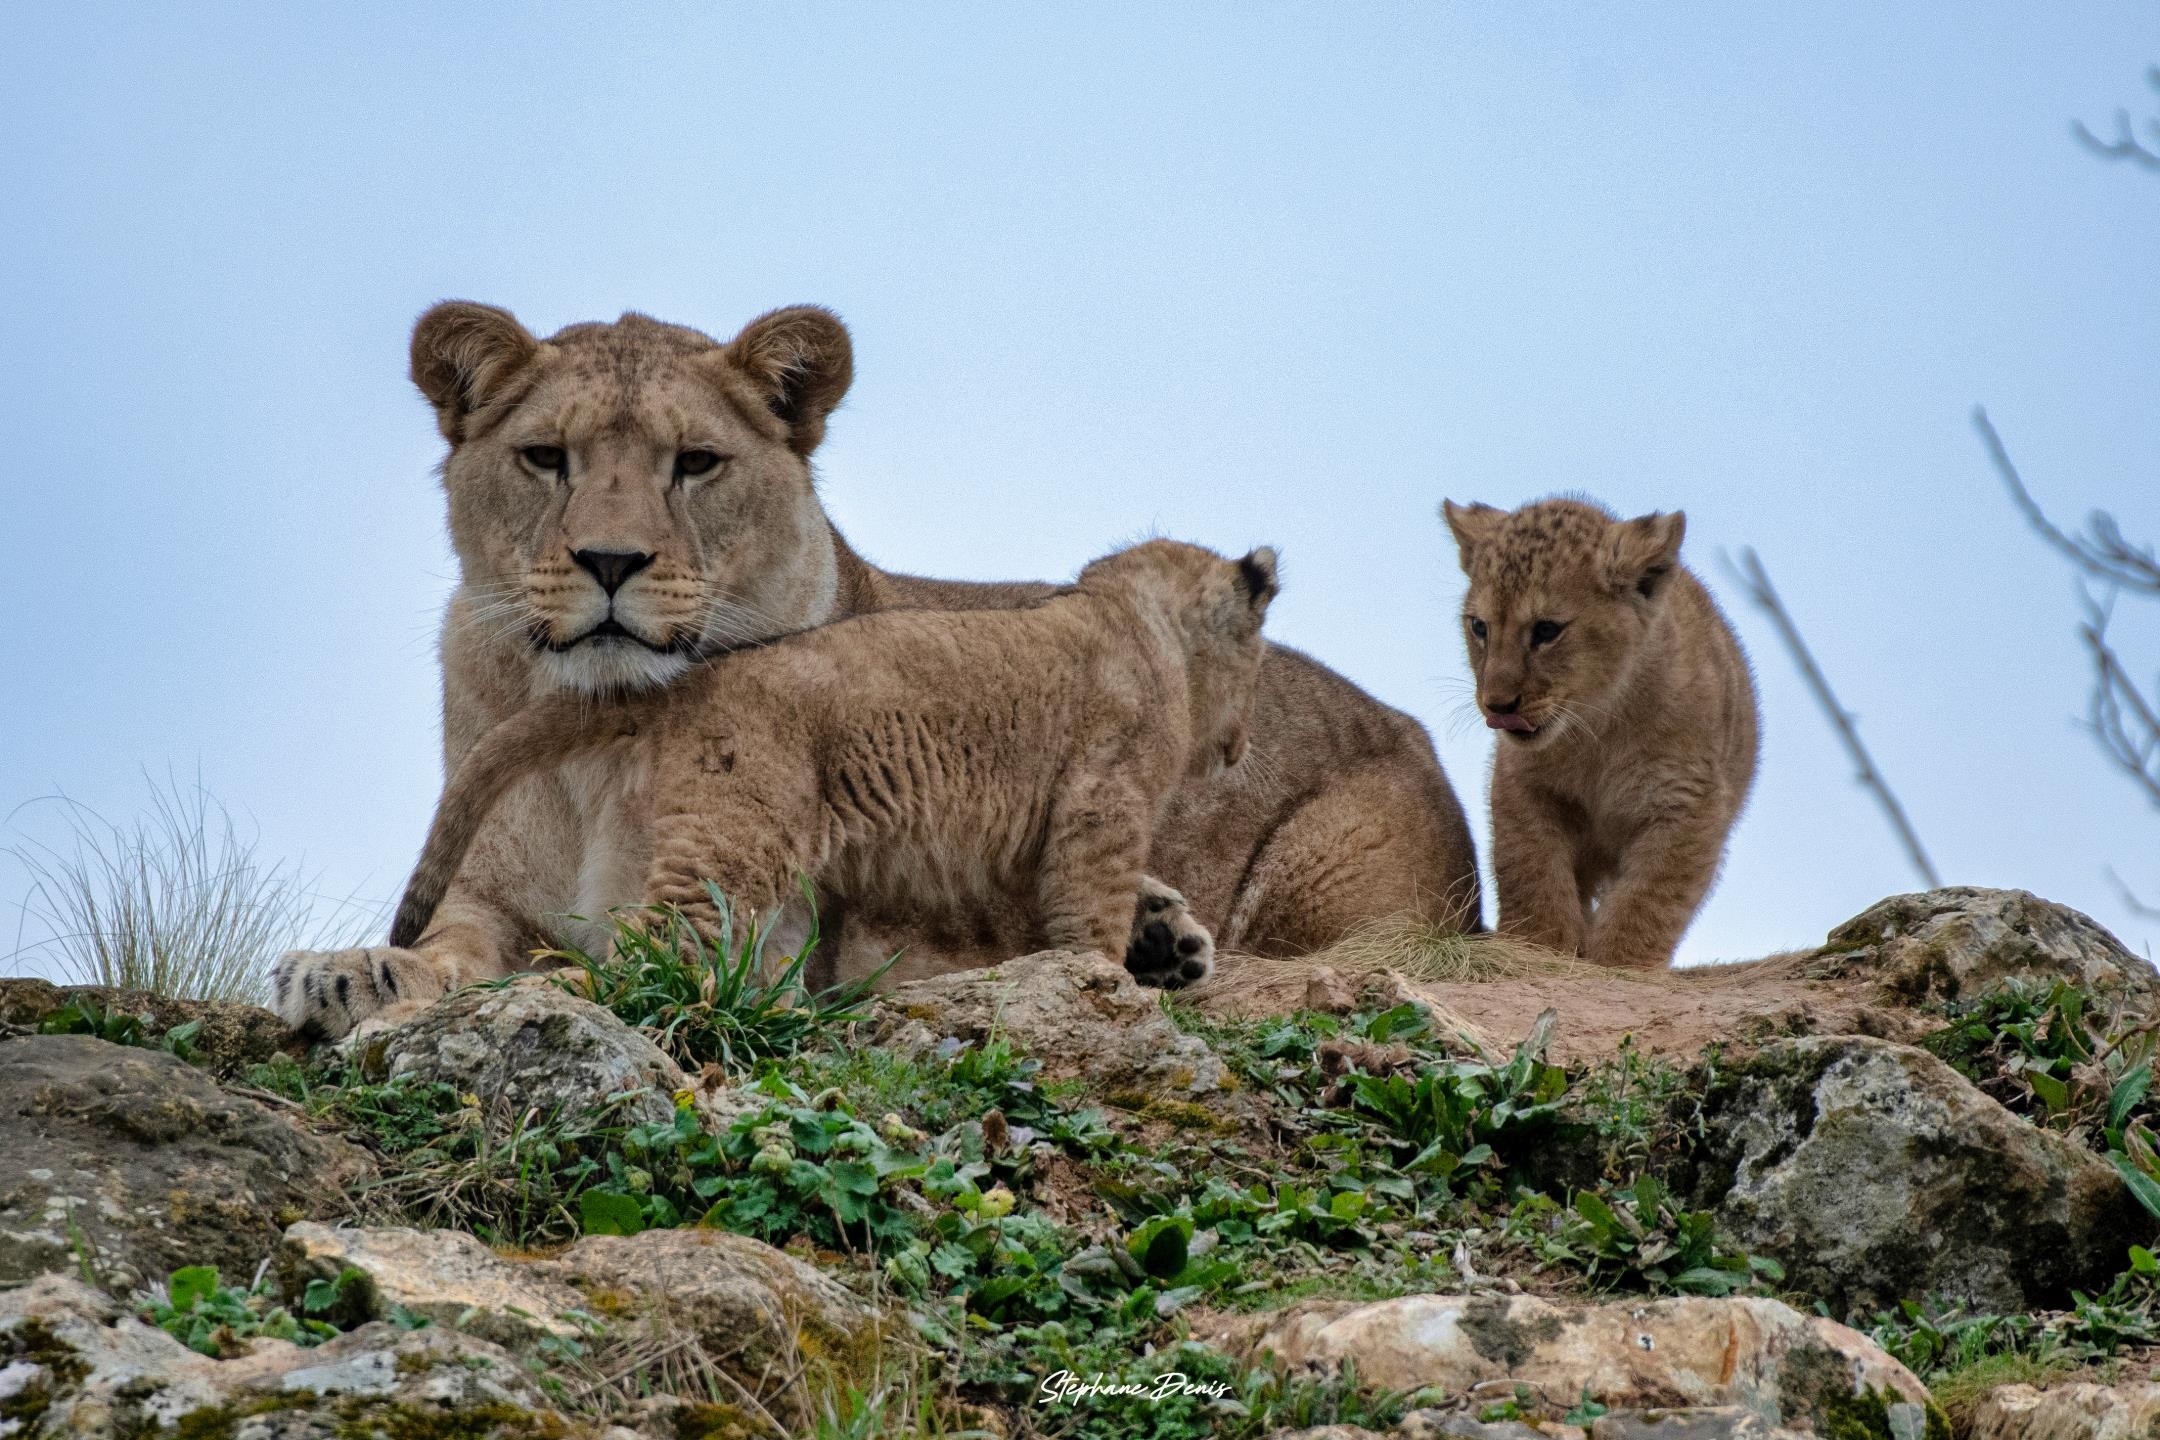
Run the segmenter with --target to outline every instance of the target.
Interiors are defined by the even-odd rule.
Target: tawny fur
[[[424,314],[412,335],[412,373],[451,448],[442,473],[461,580],[442,622],[444,771],[449,774],[488,729],[537,698],[566,691],[596,695],[669,685],[704,655],[847,617],[899,608],[1006,609],[1046,595],[1049,585],[951,582],[884,572],[861,558],[835,530],[815,494],[809,460],[853,374],[849,334],[830,312],[801,306],[766,314],[728,343],[635,314],[538,339],[500,308],[450,301]],[[1377,917],[1408,910],[1450,929],[1476,929],[1480,911],[1475,857],[1463,812],[1420,726],[1299,653],[1270,646],[1253,714],[1250,759],[1223,776],[1180,784],[1150,849],[1153,874],[1188,897],[1191,915],[1226,947],[1293,956],[1325,945]],[[635,899],[642,875],[609,868],[607,791],[584,762],[519,781],[480,830],[423,946],[292,953],[276,969],[277,1006],[288,1020],[335,1036],[381,1010],[407,1011],[454,987],[519,969],[536,949],[604,944],[606,928],[588,918]],[[831,927],[847,948],[978,963],[1009,956],[1015,928],[1000,914],[925,915],[903,900],[847,905]],[[652,556],[609,593],[579,555]],[[725,458],[705,475],[677,475],[677,458],[692,450]],[[532,463],[533,446],[562,448],[567,475]]]
[[[1757,712],[1750,668],[1732,631],[1706,590],[1678,561],[1686,521],[1678,511],[1623,521],[1587,502],[1554,498],[1506,514],[1487,505],[1443,505],[1470,582],[1461,617],[1482,713],[1498,733],[1491,789],[1494,863],[1500,928],[1555,950],[1612,967],[1663,968],[1712,885],[1757,767]]]
[[[644,904],[677,906],[706,933],[718,929],[708,879],[745,915],[772,924],[801,882],[851,895],[876,894],[884,877],[905,876],[914,905],[959,913],[996,905],[1031,915],[1039,945],[1119,953],[1131,940],[1148,840],[1175,783],[1233,765],[1245,752],[1245,722],[1261,661],[1261,622],[1276,585],[1271,550],[1228,562],[1198,547],[1156,539],[1090,564],[1071,590],[1010,612],[893,612],[835,623],[711,662],[670,687],[599,704],[576,694],[535,702],[496,727],[471,751],[448,788],[392,931],[392,945],[416,948],[488,811],[514,781],[604,749],[617,822],[606,842],[645,871]],[[1160,915],[1177,897],[1157,888],[1138,907]]]

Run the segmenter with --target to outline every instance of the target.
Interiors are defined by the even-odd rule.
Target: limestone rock
[[[373,1037],[365,1043],[364,1064],[389,1074],[444,1084],[519,1115],[535,1109],[541,1117],[586,1115],[627,1096],[612,1113],[624,1123],[664,1122],[673,1116],[673,1093],[691,1084],[672,1059],[610,1012],[540,976],[520,976],[502,987],[472,987],[446,996],[408,1022]]]
[[[1550,1405],[1571,1406],[1584,1394],[1618,1412],[1738,1406],[1764,1425],[1844,1440],[1947,1440],[1947,1425],[1916,1377],[1858,1332],[1763,1298],[1680,1298],[1639,1303],[1562,1306],[1527,1296],[1420,1296],[1368,1303],[1320,1302],[1224,1323],[1213,1342],[1248,1358],[1271,1354],[1294,1371],[1328,1375],[1353,1360],[1360,1383],[1401,1392],[1437,1386],[1458,1395],[1490,1381],[1528,1385]]]
[[[1886,1000],[1909,1005],[1933,999],[1969,998],[2013,977],[2045,984],[2060,979],[2087,987],[2126,1011],[2149,1014],[2160,994],[2160,973],[2084,914],[2020,890],[1948,887],[1888,898],[1834,929],[1806,965],[1807,973],[1821,979],[1865,975],[1879,983]]]
[[[2100,1285],[2122,1268],[2128,1245],[2150,1241],[2154,1229],[2109,1164],[2072,1142],[2012,1115],[1934,1056],[1915,1047],[1851,1036],[1777,1041],[1719,1080],[1704,1101],[1704,1135],[1694,1187],[1695,1203],[1717,1206],[1721,1224],[1739,1246],[1780,1259],[1794,1288],[1823,1297],[1840,1314],[1932,1295],[1999,1312],[2064,1302],[2071,1287]]]
[[[534,1267],[503,1259],[476,1238],[462,1231],[336,1227],[304,1221],[287,1229],[277,1259],[281,1291],[296,1302],[312,1279],[335,1280],[349,1270],[359,1272],[358,1281],[347,1283],[334,1322],[388,1320],[397,1308],[513,1348],[548,1335],[575,1336],[580,1328],[561,1316],[584,1306],[585,1297],[569,1286],[551,1281]]]
[[[695,1337],[704,1354],[720,1358],[751,1387],[768,1409],[806,1422],[814,1395],[832,1387],[867,1386],[885,1335],[878,1312],[823,1272],[766,1244],[722,1230],[700,1229],[649,1230],[633,1237],[588,1235],[554,1259],[534,1264],[534,1272],[581,1292],[587,1312],[644,1329],[656,1337]]]
[[[185,1265],[212,1264],[242,1284],[274,1249],[285,1225],[338,1206],[341,1186],[368,1169],[365,1155],[345,1142],[313,1134],[285,1113],[222,1090],[206,1073],[164,1052],[114,1045],[85,1036],[31,1036],[0,1043],[0,1133],[5,1135],[5,1163],[0,1165],[0,1282],[22,1281],[52,1270],[76,1273],[86,1263],[101,1283],[121,1294]]]
[[[1094,953],[1044,951],[994,966],[903,983],[879,1000],[880,1038],[893,1045],[923,1045],[948,1036],[977,1043],[997,1031],[1043,1063],[1045,1073],[1055,1078],[1080,1078],[1109,1099],[1138,1108],[1163,1100],[1193,1102],[1218,1095],[1232,1084],[1224,1065],[1199,1038],[1180,1033],[1162,1013],[1158,992],[1139,987],[1121,964]]]
[[[524,1366],[509,1351],[441,1326],[411,1331],[374,1323],[311,1348],[258,1339],[243,1356],[219,1361],[203,1357],[73,1278],[50,1275],[0,1297],[0,1434],[23,1436],[139,1437],[149,1435],[246,1436],[248,1440],[327,1440],[358,1435],[438,1433],[469,1440],[628,1440],[627,1434],[555,1413]]]
[[[545,1336],[575,1336],[591,1347],[654,1351],[686,1343],[736,1378],[770,1413],[807,1425],[820,1395],[868,1385],[886,1335],[879,1311],[815,1268],[760,1242],[715,1229],[652,1230],[633,1237],[588,1236],[552,1258],[504,1258],[464,1232],[334,1228],[303,1223],[289,1230],[280,1256],[279,1279],[289,1303],[297,1303],[308,1280],[358,1271],[335,1318],[345,1323],[386,1318],[397,1306],[531,1357]]]
[[[2139,1440],[2160,1431],[2160,1384],[2149,1380],[2111,1386],[2088,1382],[2064,1384],[2043,1391],[2024,1384],[2002,1386],[1986,1394],[1975,1407],[1970,1432],[1971,1440]]]
[[[194,1063],[222,1078],[234,1076],[250,1064],[263,1063],[295,1044],[289,1028],[272,1011],[250,1004],[176,999],[146,992],[97,986],[58,986],[38,978],[0,978],[0,1027],[16,1027],[33,1032],[69,1003],[86,999],[101,1011],[141,1018],[146,1036],[158,1040],[177,1027],[197,1025],[190,1047]]]

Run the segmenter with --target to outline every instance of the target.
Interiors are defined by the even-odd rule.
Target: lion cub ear
[[[440,430],[453,445],[461,440],[464,420],[500,392],[502,385],[536,354],[540,343],[505,309],[471,302],[447,301],[430,308],[416,323],[411,342],[411,379],[436,409]]]
[[[1504,512],[1483,503],[1459,505],[1450,500],[1443,500],[1440,513],[1453,533],[1458,546],[1459,561],[1466,574],[1470,571],[1474,551],[1488,539],[1504,516]]]
[[[819,306],[795,306],[772,311],[752,321],[726,348],[727,355],[759,388],[771,412],[789,427],[789,447],[806,458],[823,439],[826,418],[842,399],[852,382],[852,346],[848,331],[837,315]]]
[[[1256,611],[1263,611],[1279,591],[1277,553],[1273,547],[1263,546],[1250,551],[1238,561],[1239,583],[1245,593],[1248,605]]]
[[[1654,598],[1676,565],[1686,526],[1684,511],[1654,513],[1612,525],[1608,544],[1609,572],[1613,589],[1623,592],[1632,589],[1645,598]]]

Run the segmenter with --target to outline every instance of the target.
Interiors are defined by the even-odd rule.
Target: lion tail
[[[637,719],[649,706],[636,698],[597,702],[587,695],[564,695],[537,701],[496,724],[466,755],[442,793],[425,845],[399,904],[390,933],[390,945],[409,949],[421,938],[485,819],[507,789],[519,779],[557,764],[582,751],[637,733]]]

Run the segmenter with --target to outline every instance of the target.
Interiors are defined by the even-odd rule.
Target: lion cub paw
[[[332,951],[293,951],[281,956],[272,970],[272,1007],[300,1036],[311,1041],[339,1039],[370,1018],[390,1009],[414,1007],[439,997],[446,988],[436,966],[422,955],[398,947],[383,946]]]
[[[1206,978],[1212,970],[1214,947],[1211,933],[1192,916],[1183,895],[1148,875],[1141,878],[1133,926],[1124,965],[1140,984],[1169,989],[1181,988]]]

